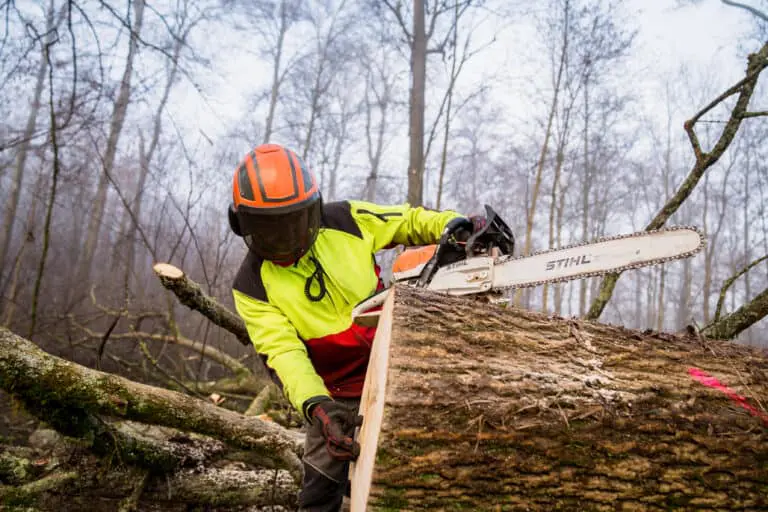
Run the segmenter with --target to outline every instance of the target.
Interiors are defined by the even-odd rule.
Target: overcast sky
[[[665,80],[672,80],[682,65],[686,65],[693,81],[707,76],[700,92],[707,101],[743,76],[745,56],[738,44],[753,30],[752,16],[744,10],[724,5],[718,0],[702,0],[694,4],[673,0],[627,0],[627,12],[638,32],[624,83],[617,85],[625,92],[634,92],[639,113],[652,118],[665,119],[665,104],[662,95]],[[460,86],[469,91],[493,74],[493,101],[506,106],[515,118],[526,119],[532,114],[542,115],[532,110],[542,107],[530,103],[531,79],[549,80],[551,72],[542,66],[542,57],[534,49],[538,46],[535,26],[526,17],[514,21],[486,19],[477,32],[476,41],[481,45],[492,33],[497,35],[497,41],[470,61],[461,76]],[[218,76],[205,99],[188,87],[174,93],[171,112],[182,126],[196,127],[214,140],[230,130],[246,110],[246,96],[269,86],[272,70],[254,58],[230,47],[226,58],[216,59],[215,68],[210,71]],[[396,170],[407,163],[407,126],[402,126],[386,157],[388,165]],[[682,136],[682,123],[703,104],[682,105],[674,114],[673,125],[679,127],[678,135]],[[364,147],[360,149],[358,162],[352,162],[353,157],[346,159],[353,169],[365,167]],[[236,151],[246,152],[251,144],[247,144]],[[276,122],[282,125],[278,106]],[[199,34],[203,39],[210,38],[210,34]],[[242,32],[234,36],[242,42]],[[254,139],[253,146],[262,141]],[[263,114],[252,112],[258,118]]]

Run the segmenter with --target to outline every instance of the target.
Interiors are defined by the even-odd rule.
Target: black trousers
[[[323,436],[321,427],[309,424],[306,430],[303,461],[304,471],[304,477],[299,497],[300,512],[340,512],[344,497],[350,495],[351,486],[348,478],[350,461],[341,461],[331,457],[326,448],[326,442]],[[360,398],[338,398],[334,399],[349,408],[353,415],[358,413]],[[354,425],[344,435],[354,436]]]

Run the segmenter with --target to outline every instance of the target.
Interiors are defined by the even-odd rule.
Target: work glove
[[[328,397],[315,397],[306,401],[304,409],[306,415],[313,425],[319,426],[326,441],[326,449],[333,458],[340,460],[356,460],[360,452],[360,444],[353,439],[354,427],[362,425],[363,417],[342,404],[334,401]],[[346,435],[347,431],[353,435]]]
[[[452,231],[452,233],[456,241],[461,242],[465,242],[474,234],[484,229],[487,223],[487,218],[483,215],[471,215],[470,217],[458,218],[451,221],[448,226]]]

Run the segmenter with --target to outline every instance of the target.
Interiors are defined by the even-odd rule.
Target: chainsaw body
[[[455,295],[461,295],[488,291],[492,284],[493,260],[501,255],[513,255],[515,244],[514,235],[508,226],[490,206],[486,205],[486,224],[481,230],[472,234],[466,242],[457,242],[451,233],[444,233],[438,244],[408,248],[395,259],[392,269],[392,282],[443,291]],[[462,262],[460,266],[454,264]]]

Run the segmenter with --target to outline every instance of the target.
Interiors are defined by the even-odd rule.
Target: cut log
[[[753,510],[768,508],[768,367],[768,355],[755,349],[721,341],[706,341],[661,333],[645,333],[608,325],[565,319],[397,286],[385,302],[372,352],[361,408],[365,420],[358,435],[363,453],[351,469],[351,511],[382,510],[466,509],[471,510],[666,510],[670,509]]]

